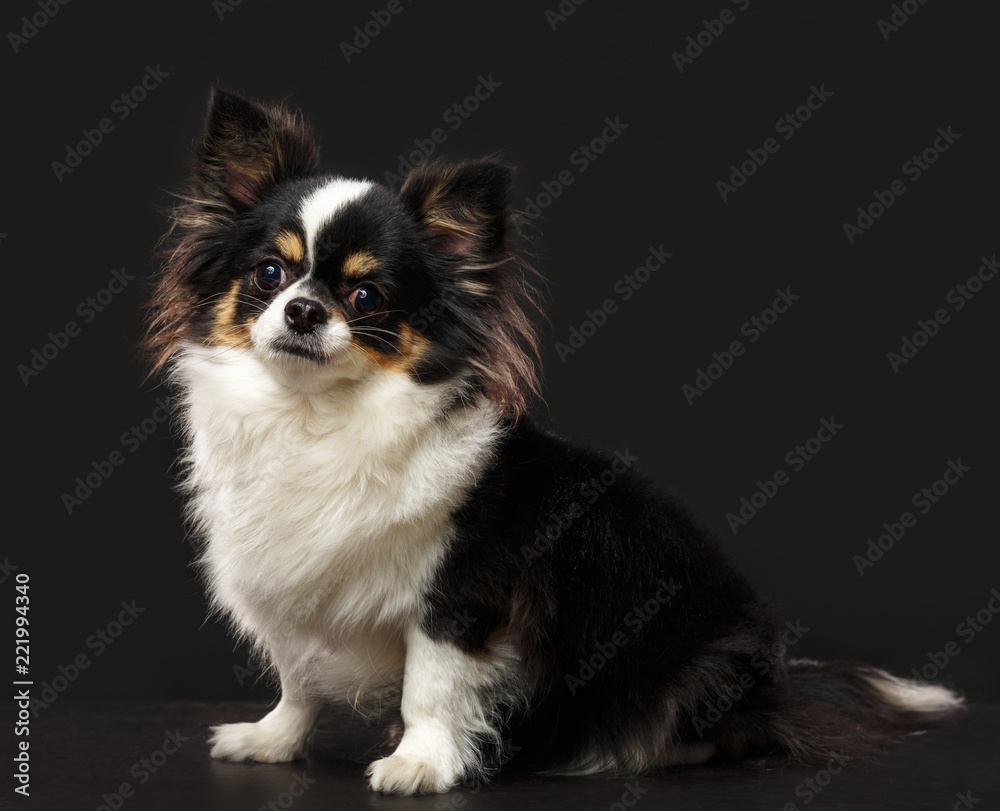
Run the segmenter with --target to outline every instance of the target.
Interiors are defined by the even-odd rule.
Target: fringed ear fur
[[[283,180],[308,176],[316,170],[319,157],[318,147],[310,129],[298,114],[294,114],[279,106],[262,104],[229,91],[217,88],[211,94],[204,134],[198,148],[194,179],[195,191],[203,200],[239,211],[254,207],[272,186]]]
[[[491,158],[450,164],[442,161],[425,162],[412,171],[400,191],[400,199],[423,227],[430,249],[441,257],[447,283],[465,295],[459,298],[470,303],[461,313],[465,334],[475,347],[470,362],[478,387],[514,421],[525,412],[531,396],[539,394],[538,366],[540,353],[538,332],[532,316],[538,312],[537,291],[525,276],[534,272],[511,248],[509,234],[511,215],[509,204],[513,182],[513,169]]]
[[[497,161],[485,159],[451,164],[432,162],[422,164],[410,173],[400,192],[400,199],[424,225],[433,248],[446,255],[462,258],[468,257],[488,260],[503,249],[507,226],[508,206],[514,174],[510,167]]]

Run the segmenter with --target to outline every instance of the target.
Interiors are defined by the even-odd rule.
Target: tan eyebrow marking
[[[284,257],[296,263],[300,263],[304,260],[305,250],[303,242],[301,238],[296,232],[285,230],[279,233],[275,238],[275,245]]]
[[[365,252],[356,252],[345,258],[342,267],[344,275],[350,277],[356,277],[361,276],[373,270],[377,267],[377,261],[371,253]]]

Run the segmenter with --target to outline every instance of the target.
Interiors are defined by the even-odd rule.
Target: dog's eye
[[[349,298],[350,303],[357,312],[363,315],[368,315],[376,312],[380,310],[384,303],[384,299],[380,292],[372,285],[365,284],[355,289],[351,294]]]
[[[264,292],[272,292],[278,289],[284,282],[286,278],[285,272],[281,266],[275,262],[268,261],[259,265],[254,272],[253,277],[254,284],[260,290]]]

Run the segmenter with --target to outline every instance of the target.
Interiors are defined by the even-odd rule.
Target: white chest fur
[[[214,604],[231,616],[240,631],[267,649],[280,668],[335,661],[347,651],[349,660],[375,653],[356,649],[367,639],[377,645],[396,638],[418,609],[419,598],[446,547],[451,532],[449,516],[468,491],[490,453],[497,433],[497,414],[489,407],[467,407],[439,416],[443,389],[417,384],[406,375],[385,373],[309,393],[280,384],[254,356],[238,349],[222,352],[191,347],[184,352],[176,370],[185,390],[184,417],[189,437],[186,486],[190,491],[191,515],[205,543],[201,561]]]

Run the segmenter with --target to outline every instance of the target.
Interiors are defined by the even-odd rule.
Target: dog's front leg
[[[317,700],[303,693],[298,685],[290,683],[286,677],[281,678],[281,697],[277,706],[261,720],[254,723],[238,723],[221,725],[212,728],[213,735],[210,739],[212,757],[223,760],[274,763],[286,762],[304,757],[307,740],[318,717],[320,704]]]
[[[490,651],[474,656],[464,652],[451,643],[431,639],[415,621],[408,632],[401,708],[405,732],[394,753],[371,764],[367,770],[372,790],[396,794],[439,793],[447,791],[481,769],[481,745],[498,739],[493,716],[493,704],[497,691],[507,676],[498,657]]]

